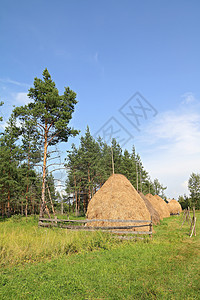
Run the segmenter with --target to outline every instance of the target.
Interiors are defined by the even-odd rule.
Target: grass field
[[[189,224],[185,223],[182,229],[180,217],[175,216],[163,220],[159,226],[154,227],[155,231],[152,240],[148,238],[142,241],[121,241],[107,234],[99,232],[71,232],[61,229],[46,229],[37,227],[37,218],[31,217],[27,219],[15,217],[5,221],[0,222],[0,262],[1,266],[0,287],[0,299],[200,299],[200,227],[199,223],[200,213],[197,213],[197,236],[189,238]]]

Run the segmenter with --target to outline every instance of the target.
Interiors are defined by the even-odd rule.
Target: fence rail
[[[116,233],[120,234],[151,235],[152,237],[153,229],[153,224],[152,219],[150,220],[122,220],[116,219],[118,220],[110,219],[96,219],[74,220],[63,220],[55,218],[56,219],[40,218],[39,217],[39,221],[38,225],[42,227],[58,227],[68,229],[74,231],[93,231],[100,230],[104,232]],[[93,222],[97,222],[122,223],[138,223],[138,225],[129,225],[115,226],[87,226],[88,223],[92,223]],[[149,227],[149,231],[136,231],[130,229],[137,228],[141,228],[143,227]],[[71,225],[76,223],[79,223],[84,224],[79,226],[75,225]],[[71,224],[65,224],[67,223],[73,223]],[[148,224],[143,224],[146,223]]]

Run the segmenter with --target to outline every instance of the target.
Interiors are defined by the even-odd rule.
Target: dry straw
[[[179,214],[183,211],[182,210],[180,203],[174,199],[170,200],[168,200],[169,203],[167,204],[170,215],[174,215]]]
[[[87,219],[107,219],[130,220],[150,220],[151,218],[150,214],[143,200],[129,181],[124,175],[118,174],[113,174],[95,194],[89,203],[87,213]],[[94,222],[89,224],[92,226],[123,226],[123,223],[99,222]],[[140,228],[134,228],[130,230],[138,231],[148,231],[150,227],[144,227]],[[126,225],[139,225],[138,223],[126,223]],[[147,225],[147,223],[139,223],[142,225]]]
[[[153,224],[157,224],[159,223],[160,219],[159,213],[157,211],[153,206],[150,201],[146,198],[142,192],[139,192],[139,194],[144,201],[148,210],[149,210],[149,212],[152,217]]]
[[[153,206],[159,214],[160,216],[161,221],[162,219],[170,216],[170,214],[168,210],[167,204],[162,198],[157,195],[154,195],[154,196],[150,194],[147,194],[145,197],[150,201]]]

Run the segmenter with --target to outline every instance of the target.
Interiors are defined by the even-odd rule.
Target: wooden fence
[[[190,209],[189,207],[183,211],[182,218],[183,222],[181,226],[181,229],[183,225],[186,221],[187,222],[190,224],[190,228],[189,233],[190,237],[192,237],[194,233],[194,236],[196,236],[196,220],[195,211],[195,207],[193,207],[193,215],[192,219],[190,213]]]
[[[76,231],[82,230],[87,231],[93,231],[100,230],[104,232],[108,232],[122,234],[148,235],[152,235],[153,228],[153,224],[152,219],[150,220],[125,220],[103,219],[96,219],[74,220],[63,220],[55,218],[56,219],[39,218],[39,222],[38,225],[42,227],[59,227]],[[88,226],[88,223],[92,223],[93,222],[122,223],[122,225],[116,226]],[[149,231],[138,231],[132,230],[130,229],[137,228],[142,228],[144,227],[149,227]],[[134,225],[127,225],[124,223],[134,223]],[[83,224],[81,225],[74,225],[76,224]],[[140,224],[142,223],[147,223],[145,224]],[[139,225],[135,225],[135,223],[137,224]]]

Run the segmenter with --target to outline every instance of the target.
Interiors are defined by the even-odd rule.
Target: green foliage
[[[39,181],[41,186],[41,178],[36,173],[34,169],[35,160],[34,149],[30,144],[26,144],[27,140],[24,140],[24,136],[20,139],[22,132],[24,133],[25,128],[18,127],[15,113],[13,113],[10,118],[4,131],[0,137],[0,207],[1,215],[9,216],[13,214],[17,214],[27,212],[25,214],[37,212],[39,195],[38,183]]]
[[[71,119],[74,108],[77,103],[76,98],[76,94],[69,87],[65,87],[64,95],[60,95],[47,69],[45,69],[43,73],[43,79],[34,78],[34,88],[30,88],[28,95],[33,102],[29,103],[26,107],[20,107],[22,115],[27,114],[28,109],[28,114],[35,126],[42,128],[45,132],[45,126],[47,126],[48,134],[48,143],[51,145],[55,144],[61,141],[67,142],[70,135],[74,136],[78,134],[78,131],[68,126]]]
[[[1,101],[0,103],[0,107],[1,106],[5,103]],[[0,121],[4,120],[3,119],[0,115]]]
[[[160,183],[157,178],[155,178],[153,183],[155,194],[160,196],[162,198],[166,198],[165,193],[164,195],[164,191],[168,188],[167,187],[163,187],[162,183],[161,185]]]
[[[193,207],[194,205],[196,209],[200,209],[200,174],[198,174],[192,173],[188,181],[188,187],[190,194],[191,204]]]
[[[189,207],[191,207],[191,199],[187,196],[184,194],[184,196],[179,196],[178,200],[183,210]]]
[[[69,87],[65,87],[64,95],[60,95],[47,69],[43,70],[43,79],[38,79],[37,76],[34,80],[34,87],[29,89],[28,97],[32,100],[29,104],[20,107],[16,107],[14,111],[15,116],[18,117],[21,123],[22,131],[24,149],[28,152],[28,162],[30,162],[30,153],[36,152],[40,154],[39,149],[43,143],[43,165],[42,186],[42,190],[40,211],[40,215],[43,216],[46,206],[46,202],[45,198],[46,194],[46,181],[47,173],[46,173],[48,154],[47,150],[49,146],[55,145],[60,142],[67,142],[70,136],[75,136],[80,132],[68,126],[73,114],[74,108],[77,103],[76,98],[76,94]]]
[[[7,201],[7,206],[5,210],[3,209],[5,214],[6,213],[8,217],[11,213],[10,208],[11,202],[14,201],[16,195],[20,187],[18,181],[19,177],[18,170],[19,164],[21,157],[21,150],[16,143],[19,136],[19,129],[16,125],[16,118],[12,114],[4,131],[0,138],[0,179],[1,197],[0,195],[1,208],[5,206]]]
[[[12,216],[12,221],[15,222],[21,222],[22,218],[23,217],[19,214],[16,214]]]

